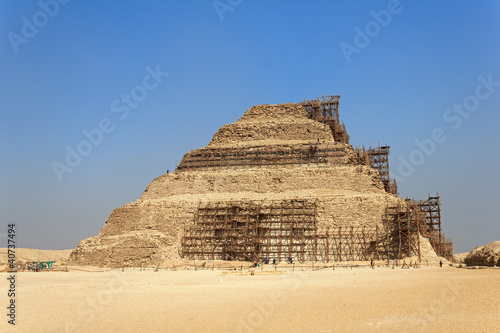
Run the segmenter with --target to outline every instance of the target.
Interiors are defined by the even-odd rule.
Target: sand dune
[[[73,249],[63,250],[45,250],[25,248],[16,248],[15,251],[17,260],[28,261],[49,261],[54,260],[59,261],[68,257],[72,250]],[[7,262],[7,255],[8,251],[7,248],[0,248],[0,265],[5,265]]]

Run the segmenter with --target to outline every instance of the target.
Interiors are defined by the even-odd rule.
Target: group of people
[[[269,264],[270,263],[270,259],[269,258],[265,258],[260,261],[265,264]],[[287,262],[292,263],[293,263],[293,260],[290,256],[287,260]],[[259,262],[257,261],[253,263],[255,267],[259,267]],[[272,264],[274,265],[276,264],[276,260],[274,257],[272,260]]]
[[[266,258],[261,261],[262,263],[269,264],[269,258]],[[287,260],[288,263],[293,264],[293,260],[292,257],[288,257]],[[374,261],[372,258],[370,262],[370,266],[373,270],[374,268]],[[276,260],[274,257],[272,260],[272,265],[276,264]],[[259,262],[255,262],[254,265],[255,267],[259,267]],[[443,265],[443,263],[441,259],[439,263],[440,267],[444,266]],[[394,262],[393,264],[393,269],[394,267]]]

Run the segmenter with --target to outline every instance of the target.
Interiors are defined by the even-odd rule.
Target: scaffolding
[[[407,204],[403,205],[398,204],[398,205],[386,207],[385,213],[383,219],[388,228],[392,232],[388,232],[388,244],[390,244],[389,255],[390,259],[398,259],[400,260],[409,257],[417,256],[421,261],[421,254],[419,237],[420,233],[420,227],[424,220],[423,216],[417,207],[414,205]]]
[[[405,205],[387,206],[383,219],[384,223],[388,225],[388,230],[393,230],[388,235],[388,243],[390,243],[389,257],[400,259],[419,255],[419,260],[421,255],[419,236],[427,237],[431,245],[437,255],[453,261],[453,241],[445,237],[445,235],[442,231],[441,222],[440,196],[430,197],[426,200],[417,201],[412,199],[406,199]]]
[[[389,175],[389,161],[388,157],[390,152],[390,146],[380,146],[378,147],[372,148],[368,150],[368,155],[371,162],[371,166],[379,172],[382,181],[386,190],[388,189],[389,184],[390,180]]]
[[[433,197],[429,196],[427,200],[414,201],[415,204],[419,206],[420,209],[424,215],[426,219],[425,229],[423,230],[423,234],[434,233],[442,234],[441,219],[440,199],[439,195]]]
[[[193,227],[184,230],[182,241],[182,251],[184,256],[190,259],[217,260],[259,261],[263,258],[274,258],[279,261],[293,259],[301,261],[305,261],[306,248],[312,247],[312,236],[316,229],[316,200],[302,200],[298,199],[285,201],[234,201],[200,204],[196,213]]]
[[[389,170],[389,162],[390,146],[380,146],[372,148],[371,145],[367,150],[363,147],[358,147],[355,149],[361,161],[367,165],[377,170],[379,173],[386,192],[397,195],[398,193],[397,184],[394,179],[390,179]]]
[[[308,111],[309,118],[327,125],[330,127],[335,141],[347,144],[349,143],[349,136],[343,123],[341,125],[339,118],[339,105],[340,95],[331,95],[311,100],[305,100],[299,103]]]
[[[317,199],[293,199],[277,201],[255,201],[249,200],[203,203],[200,203],[194,218],[194,223],[184,229],[181,244],[181,256],[191,260],[216,260],[263,261],[267,258],[280,261],[317,262],[336,262],[399,259],[420,254],[418,239],[418,228],[414,230],[414,221],[400,212],[406,212],[402,206],[392,213],[392,208],[387,210],[383,223],[372,226],[353,226],[341,225],[321,228],[317,226]]]
[[[406,199],[409,203],[417,206],[424,217],[424,222],[421,229],[422,236],[428,238],[437,255],[447,258],[449,260],[453,260],[453,240],[446,238],[443,232],[441,222],[441,217],[440,198],[439,194],[433,196],[429,196],[427,200],[420,200],[418,201]]]
[[[312,143],[266,146],[257,146],[242,148],[203,148],[186,153],[177,167],[176,171],[204,171],[227,169],[268,168],[277,167],[292,167],[314,166],[323,167],[335,165],[344,165],[355,162],[349,160],[346,156],[345,146],[329,142],[318,142]]]
[[[340,226],[318,229],[315,237],[315,241],[318,245],[312,253],[308,256],[309,261],[333,262],[352,261],[387,260],[388,256],[387,229],[378,225],[373,227],[361,226]]]

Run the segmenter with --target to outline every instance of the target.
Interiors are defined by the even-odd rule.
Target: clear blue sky
[[[327,94],[341,94],[340,112],[354,145],[391,145],[391,172],[400,176],[399,190],[402,197],[426,198],[429,192],[442,194],[443,224],[447,236],[454,238],[455,252],[470,251],[473,247],[500,239],[498,204],[500,200],[499,152],[500,58],[500,2],[496,1],[373,1],[215,1],[198,1],[70,1],[55,8],[54,1],[44,0],[46,11],[35,1],[0,1],[0,195],[0,238],[6,231],[8,222],[18,223],[18,246],[46,249],[74,248],[81,239],[97,234],[112,210],[139,197],[150,181],[174,167],[187,151],[205,146],[220,126],[238,119],[252,105],[294,102]],[[54,162],[66,164],[67,147],[74,150],[85,138],[81,131],[99,128],[101,122],[108,133],[93,138],[97,145],[80,144],[80,150],[88,153],[71,172],[63,173],[61,183],[53,169]],[[420,149],[414,140],[428,143]],[[158,70],[157,80],[147,74]],[[438,128],[437,142],[431,134]],[[136,100],[125,101],[131,93]],[[460,104],[467,106],[459,113]]]

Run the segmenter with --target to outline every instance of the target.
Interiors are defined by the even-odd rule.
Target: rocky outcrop
[[[484,246],[479,246],[472,250],[467,256],[464,261],[466,265],[471,266],[500,266],[500,241],[494,241]]]

